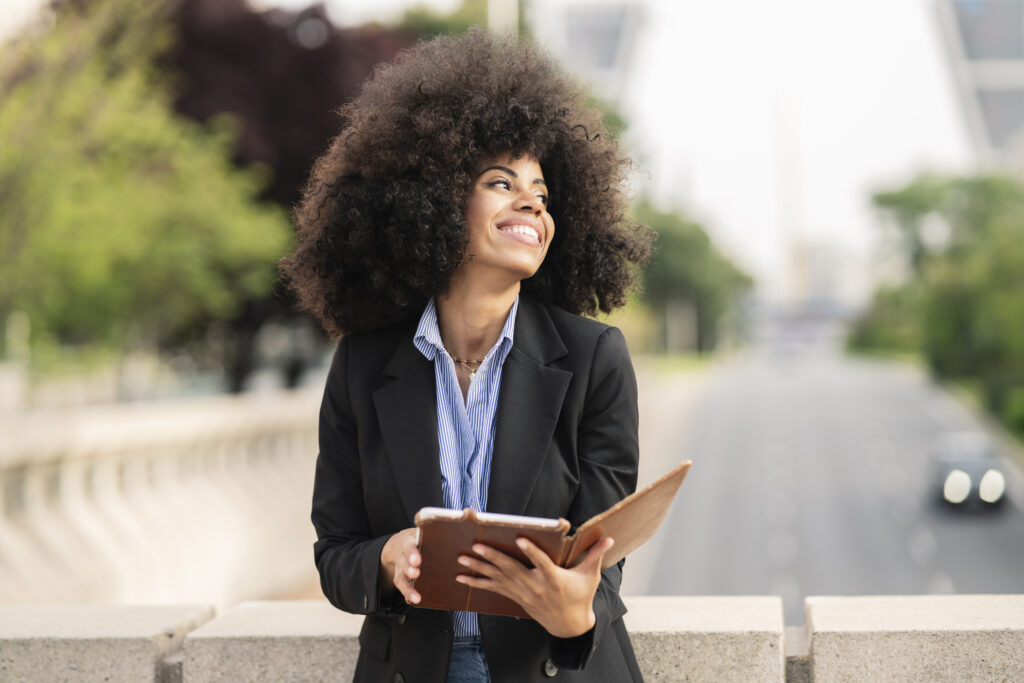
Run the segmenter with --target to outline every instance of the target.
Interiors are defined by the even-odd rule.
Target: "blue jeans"
[[[452,648],[447,679],[447,683],[490,683],[490,678],[480,637],[456,637]]]

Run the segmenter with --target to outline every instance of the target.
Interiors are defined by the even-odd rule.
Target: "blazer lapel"
[[[520,300],[512,348],[504,364],[497,413],[487,507],[489,511],[522,515],[538,477],[552,437],[566,392],[573,375],[570,371],[547,367],[548,363],[565,356],[567,351],[546,310],[540,304],[523,295]]]
[[[384,375],[396,378],[374,392],[373,398],[383,439],[402,501],[410,523],[419,509],[426,506],[444,507],[438,447],[436,395],[433,363],[425,358],[412,343],[413,330],[402,340],[385,369]]]

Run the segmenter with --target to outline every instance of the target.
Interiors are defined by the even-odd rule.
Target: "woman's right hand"
[[[414,605],[420,602],[420,595],[414,589],[412,583],[419,575],[421,558],[417,548],[417,531],[415,527],[400,531],[389,538],[382,550],[380,560],[380,584],[385,593],[391,593],[393,588],[398,590],[403,596],[406,602]]]

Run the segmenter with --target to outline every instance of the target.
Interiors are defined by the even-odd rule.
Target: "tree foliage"
[[[153,58],[172,41],[164,4],[139,0],[97,0],[84,9],[69,3],[57,13],[55,26],[43,36],[4,46],[5,62],[0,73],[0,265],[0,323],[13,311],[24,311],[30,318],[33,343],[87,346],[119,349],[157,346],[197,320],[225,319],[237,314],[240,302],[271,290],[275,259],[287,249],[290,232],[284,211],[255,202],[268,177],[264,171],[240,170],[232,165],[234,122],[220,118],[203,126],[173,114],[170,93],[152,69]]]
[[[487,0],[465,0],[452,11],[447,13],[439,12],[425,5],[417,5],[405,11],[399,23],[400,28],[423,38],[428,38],[438,35],[463,33],[473,26],[487,26],[487,20],[488,4]]]
[[[1017,430],[1024,434],[1024,233],[1024,188],[1018,180],[999,175],[942,178],[922,175],[901,188],[876,194],[873,199],[899,235],[910,278],[902,287],[880,292],[850,341],[855,348],[892,348],[896,343],[912,340],[923,354],[936,377],[967,380],[980,386],[987,406]],[[928,239],[924,225],[942,225],[942,239]],[[903,308],[903,317],[898,319],[886,314],[886,309]]]
[[[659,313],[671,310],[673,303],[688,306],[695,310],[697,351],[709,351],[715,348],[719,339],[724,315],[737,304],[738,300],[752,285],[752,280],[717,250],[703,227],[698,223],[677,213],[663,213],[642,200],[634,210],[638,220],[650,226],[658,235],[655,254],[643,274],[644,299]]]
[[[320,3],[294,13],[280,9],[256,11],[244,0],[176,0],[172,20],[176,37],[156,64],[165,77],[177,82],[174,106],[180,114],[203,123],[226,113],[239,121],[233,159],[240,168],[257,164],[270,169],[272,176],[260,195],[287,210],[296,205],[314,159],[326,149],[343,124],[336,111],[357,92],[375,67],[414,43],[416,36],[407,31],[373,26],[343,29],[331,25]],[[291,319],[291,329],[302,324],[288,299],[266,291],[247,301],[222,329],[225,340],[223,362],[231,391],[241,390],[256,362],[255,333],[270,320]],[[290,383],[301,374],[301,358],[296,358],[287,379]],[[185,338],[203,334],[206,326],[198,324]]]
[[[176,36],[158,65],[165,77],[177,80],[174,108],[186,117],[202,122],[227,112],[239,121],[239,133],[234,152],[238,165],[262,164],[274,172],[262,195],[288,209],[297,203],[315,157],[325,151],[331,139],[339,133],[343,123],[336,111],[357,93],[372,70],[415,42],[416,36],[404,31],[379,27],[339,28],[332,26],[321,3],[298,12],[280,10],[254,11],[245,0],[178,0],[172,18]]]

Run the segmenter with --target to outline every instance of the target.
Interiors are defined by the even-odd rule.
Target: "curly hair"
[[[628,219],[625,180],[630,166],[604,128],[600,111],[587,103],[587,95],[545,55],[529,44],[476,29],[457,37],[443,36],[410,48],[392,64],[379,66],[358,97],[339,110],[346,125],[315,165],[296,211],[297,243],[295,251],[281,261],[281,271],[302,307],[314,314],[331,336],[373,330],[420,313],[428,298],[445,294],[469,242],[463,210],[480,162],[497,154],[532,155],[542,167],[551,198],[549,209],[557,229],[545,260],[534,276],[522,282],[522,291],[574,313],[592,315],[624,304],[637,268],[650,257],[651,232]]]

